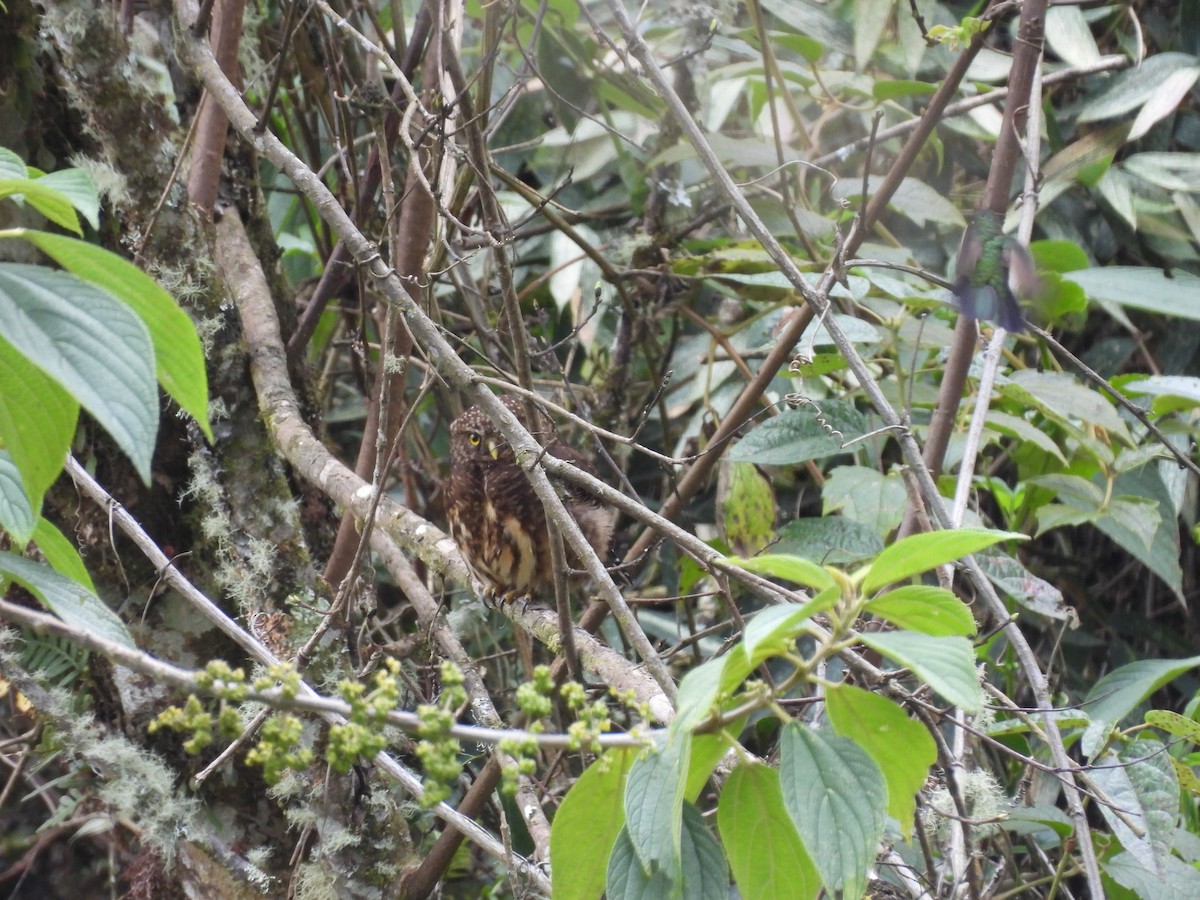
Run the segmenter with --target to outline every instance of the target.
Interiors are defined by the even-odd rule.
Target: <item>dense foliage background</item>
[[[1198,893],[1196,507],[1200,329],[1200,2],[938,4],[929,0],[756,0],[743,4],[414,0],[150,5],[10,0],[0,15],[0,518],[4,539],[0,651],[0,881],[17,896],[542,896],[703,896],[790,897],[893,891],[909,896],[1189,896]],[[485,609],[443,527],[449,421],[503,387],[547,399],[563,436],[595,459],[604,485],[583,484],[623,511],[611,559],[581,552],[589,590]],[[986,209],[1006,223],[1001,258],[1028,243],[1040,284],[1022,295],[1029,327],[1013,335],[961,314],[949,291],[964,231]],[[574,539],[551,480],[580,478],[501,420],[569,549]],[[552,682],[570,675],[586,688],[562,696]]]

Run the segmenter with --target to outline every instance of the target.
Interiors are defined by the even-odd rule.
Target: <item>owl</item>
[[[447,508],[450,531],[471,571],[482,583],[489,597],[502,602],[525,598],[553,599],[553,571],[545,510],[524,473],[517,464],[512,449],[484,411],[476,405],[452,422],[450,473],[447,489]],[[607,554],[617,512],[575,487],[557,483],[565,506],[601,559]],[[501,400],[545,448],[546,452],[594,475],[594,467],[577,451],[557,438],[549,420],[539,412],[537,422],[529,424],[523,401],[509,395]],[[578,565],[569,553],[568,562]]]

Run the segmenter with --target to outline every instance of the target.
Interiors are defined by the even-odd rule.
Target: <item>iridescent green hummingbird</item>
[[[992,320],[1008,331],[1021,331],[1026,323],[1018,300],[1033,298],[1039,291],[1039,281],[1028,249],[1003,232],[1002,218],[990,209],[979,211],[964,233],[957,257],[953,294],[963,314],[971,317]]]

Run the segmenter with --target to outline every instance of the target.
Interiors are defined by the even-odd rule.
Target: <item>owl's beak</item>
[[[486,446],[489,454],[494,460],[498,458],[501,446],[506,442],[499,438],[490,438],[487,442]]]

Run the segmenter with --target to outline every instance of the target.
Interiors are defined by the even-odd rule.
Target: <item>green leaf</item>
[[[626,830],[634,850],[645,870],[666,872],[674,883],[680,870],[681,834],[681,811],[691,748],[690,735],[674,723],[656,749],[643,752],[635,761],[630,770],[624,795]]]
[[[28,502],[34,515],[40,511],[44,494],[59,476],[77,426],[79,405],[69,393],[4,339],[0,337],[0,441],[10,454],[20,476]],[[22,544],[31,535],[13,531]]]
[[[1021,836],[1030,835],[1051,831],[1061,838],[1067,838],[1075,832],[1075,824],[1066,813],[1054,806],[1042,804],[1029,807],[1018,805],[1010,809],[1001,827],[1005,830]]]
[[[682,808],[681,879],[682,896],[699,900],[729,900],[729,878],[723,850],[706,825],[703,818],[692,803],[685,803]]]
[[[970,640],[958,636],[936,637],[909,632],[895,631],[860,634],[859,638],[865,644],[900,665],[908,668],[919,678],[952,703],[970,714],[982,709],[982,692],[976,676],[974,652]]]
[[[842,453],[842,444],[845,439],[832,436],[821,425],[811,409],[788,410],[758,426],[731,450],[728,458],[735,462],[755,463],[761,465],[795,465],[814,459],[822,459]],[[850,437],[861,435],[867,430],[865,417],[848,405],[836,406],[832,403],[822,407],[825,417],[835,429]]]
[[[884,31],[888,27],[895,0],[853,0],[855,68],[860,71],[866,68],[875,52]]]
[[[99,220],[100,200],[95,185],[89,175],[83,170],[76,168],[68,168],[49,173],[37,179],[39,186],[57,191],[86,219],[94,231],[99,229]]]
[[[1138,739],[1122,747],[1119,754],[1104,754],[1091,769],[1091,777],[1120,811],[1119,816],[1107,802],[1096,805],[1124,849],[1129,852],[1148,870],[1160,877],[1166,872],[1166,861],[1171,855],[1171,841],[1179,809],[1179,784],[1162,745],[1158,740]]]
[[[939,224],[961,229],[967,225],[962,214],[944,192],[915,178],[905,177],[889,201],[889,207],[897,213],[907,218],[919,227],[924,227],[930,223]],[[835,185],[832,192],[836,199],[853,199],[857,201],[861,194],[861,182],[852,183],[848,180]],[[882,183],[882,176],[870,178],[868,193],[872,195]]]
[[[38,518],[23,485],[20,472],[8,451],[0,448],[0,528],[11,536],[16,544],[23,548],[33,535]]]
[[[1046,11],[1045,33],[1047,43],[1059,58],[1073,66],[1087,67],[1094,64],[1100,60],[1099,50],[1090,28],[1081,11],[1075,8],[1067,8],[1055,7]]]
[[[789,371],[797,374],[802,378],[816,378],[829,373],[846,369],[848,365],[844,357],[837,353],[815,353],[809,359],[802,361],[798,359],[793,363]]]
[[[42,185],[40,180],[24,179],[6,179],[0,182],[0,199],[11,197],[20,197],[53,223],[77,234],[82,234],[77,216],[70,200],[58,191]]]
[[[1043,411],[1061,421],[1079,420],[1101,426],[1109,432],[1120,437],[1128,444],[1132,443],[1127,428],[1113,404],[1098,392],[1082,385],[1071,375],[1026,369],[1013,373],[1009,383],[1027,391],[1035,400]]]
[[[1080,476],[1061,473],[1055,473],[1027,479],[1029,484],[1053,490],[1056,496],[1068,500],[1077,507],[1099,510],[1104,500],[1104,490],[1093,481]]]
[[[1172,191],[1193,192],[1200,189],[1200,167],[1194,153],[1147,152],[1130,155],[1121,164],[1126,172],[1157,187]]]
[[[606,862],[624,825],[624,808],[622,800],[626,778],[637,752],[631,748],[612,748],[585,770],[564,798],[553,820],[550,839],[551,855],[554,861],[552,872],[553,895],[568,900],[598,900],[604,891]]]
[[[93,593],[82,585],[44,565],[7,552],[0,552],[0,574],[19,584],[39,599],[44,606],[64,622],[76,629],[88,632],[131,649],[135,649],[135,644],[121,619]]]
[[[753,573],[794,582],[818,590],[822,590],[834,584],[832,577],[823,567],[809,560],[795,556],[776,554],[764,554],[750,558],[726,557],[725,561]]]
[[[1180,375],[1161,375],[1142,378],[1127,382],[1121,387],[1124,392],[1136,395],[1152,395],[1158,397],[1167,397],[1183,399],[1191,402],[1187,406],[1200,405],[1200,378]],[[1175,408],[1185,408],[1181,405]]]
[[[1190,765],[1183,762],[1173,756],[1167,756],[1168,760],[1175,772],[1180,788],[1195,796],[1200,797],[1200,779]]]
[[[888,592],[873,599],[866,604],[865,611],[884,619],[901,628],[933,636],[969,636],[976,633],[976,624],[969,608],[953,593],[940,587],[921,585],[906,585]]]
[[[822,887],[820,874],[801,841],[784,805],[779,775],[773,768],[757,763],[742,763],[731,774],[719,798],[717,813],[717,824],[740,896],[776,900],[805,900],[817,897]]]
[[[1183,738],[1194,743],[1200,744],[1200,722],[1169,710],[1153,709],[1147,711],[1143,717],[1146,724],[1157,728],[1177,737]]]
[[[839,515],[795,519],[778,529],[779,540],[772,548],[774,553],[801,557],[828,565],[842,566],[874,557],[884,549],[884,543],[874,530],[861,523]]]
[[[1174,679],[1200,665],[1200,655],[1189,658],[1174,660],[1141,660],[1122,666],[1100,679],[1088,693],[1082,708],[1092,720],[1081,740],[1081,749],[1086,756],[1092,756],[1105,742],[1112,727],[1129,714],[1149,695]]]
[[[1109,513],[1095,523],[1101,531],[1141,562],[1167,585],[1181,602],[1186,604],[1182,586],[1181,553],[1178,528],[1174,524],[1174,510],[1173,503],[1156,466],[1145,466],[1140,469],[1122,473],[1117,479],[1113,489],[1119,501],[1110,505]],[[1150,544],[1146,544],[1146,536],[1150,536]],[[1150,507],[1157,502],[1157,511]]]
[[[646,871],[636,853],[627,828],[622,828],[608,861],[606,873],[606,897],[610,900],[649,900],[653,898],[678,898],[682,896],[678,883],[671,875],[661,870]]]
[[[1184,69],[1171,73],[1162,85],[1141,108],[1131,128],[1128,138],[1130,142],[1140,139],[1157,123],[1175,112],[1188,95],[1200,76],[1200,66],[1195,66],[1190,69]]]
[[[744,671],[743,678],[752,668],[746,658],[744,646],[738,643],[732,652],[722,657],[712,658],[688,671],[679,684],[676,706],[676,716],[672,725],[688,732],[710,715],[717,700],[727,683],[726,673],[730,664]]]
[[[1195,321],[1200,320],[1200,278],[1177,270],[1169,277],[1158,268],[1144,267],[1102,267],[1068,273],[1064,277],[1080,285],[1092,299],[1118,304],[1127,307]]]
[[[17,154],[5,147],[0,147],[0,181],[29,178],[29,172],[23,161]]]
[[[126,306],[105,292],[71,275],[41,267],[9,263],[0,266],[0,335],[22,354],[70,392],[112,436],[134,464],[143,481],[149,483],[150,465],[158,424],[158,401],[154,378],[154,354],[143,322]]]
[[[1165,873],[1161,877],[1146,868],[1128,851],[1106,860],[1101,860],[1101,867],[1104,874],[1119,886],[1131,892],[1139,900],[1172,900],[1200,895],[1200,870],[1173,856],[1166,860]]]
[[[1029,248],[1038,270],[1062,273],[1085,269],[1091,264],[1086,253],[1076,242],[1065,240],[1039,240],[1031,243]]]
[[[753,556],[774,540],[774,525],[776,510],[775,495],[771,484],[753,464],[734,462],[727,459],[720,463],[718,486],[719,527],[728,546],[740,556]]]
[[[881,771],[887,784],[888,812],[899,823],[906,837],[911,835],[915,814],[915,798],[926,782],[930,768],[937,760],[937,750],[935,742],[923,725],[909,717],[902,708],[889,699],[846,683],[841,683],[826,689],[826,709],[831,726],[839,736],[851,739],[873,759]]]
[[[745,722],[743,718],[728,725],[719,732],[692,735],[688,777],[686,781],[684,795],[686,801],[694,803],[708,785],[709,780],[716,767],[736,744],[727,736],[740,734]]]
[[[782,47],[793,52],[799,57],[810,63],[818,63],[824,54],[824,46],[817,40],[802,34],[787,34],[774,31],[771,35],[772,45],[777,48]]]
[[[770,607],[757,613],[747,622],[743,642],[750,665],[755,667],[771,655],[780,652],[785,644],[804,630],[805,623],[814,616],[831,609],[841,594],[833,584],[815,598],[804,605],[782,604]]]
[[[866,752],[853,741],[811,729],[795,721],[784,727],[780,740],[780,780],[785,807],[804,845],[820,873],[825,886],[830,893],[841,891],[848,897],[861,897],[886,822],[887,786],[879,768]]]
[[[1056,459],[1065,466],[1067,461],[1055,440],[1042,429],[1026,419],[991,408],[987,415],[987,426],[1000,434],[1013,438],[1025,444],[1032,444]]]
[[[934,93],[938,87],[934,84],[921,81],[898,79],[894,80],[876,80],[872,87],[872,95],[876,100],[883,101],[912,96],[921,96]]]
[[[1176,73],[1197,69],[1197,59],[1189,54],[1174,52],[1152,54],[1138,66],[1112,76],[1106,90],[1082,105],[1078,118],[1078,122],[1089,122],[1118,117],[1127,117],[1128,113],[1150,101]]]
[[[977,529],[961,529],[919,533],[902,539],[887,547],[872,564],[862,586],[863,594],[869,594],[886,585],[894,583],[954,561],[1000,542],[1011,540],[1027,540],[1026,536],[1020,533]]]
[[[871,468],[847,465],[833,469],[822,488],[823,511],[826,516],[839,510],[848,518],[875,530],[880,536],[888,534],[900,523],[908,499],[902,479],[897,475],[883,475]]]
[[[24,230],[21,235],[79,278],[105,290],[134,310],[148,329],[154,348],[157,377],[163,388],[197,423],[210,442],[213,438],[208,421],[208,389],[203,349],[193,322],[168,293],[146,274],[122,258],[94,245],[63,236]]]
[[[628,829],[622,829],[609,860],[606,897],[610,900],[649,900],[655,898],[695,898],[699,900],[725,900],[728,896],[728,875],[722,850],[705,825],[703,819],[692,804],[684,804],[680,811],[680,865],[672,875],[663,870],[643,868],[635,851]]]
[[[1095,523],[1100,517],[1099,510],[1082,508],[1070,504],[1046,503],[1036,510],[1036,518],[1038,525],[1036,537],[1056,528]]]
[[[852,50],[853,32],[851,25],[823,7],[806,3],[797,3],[792,0],[763,0],[762,6],[779,20],[781,26],[787,27],[799,34],[806,35],[841,53],[850,54]]]
[[[1062,592],[1046,580],[1034,575],[1013,557],[978,554],[976,558],[984,572],[992,583],[1024,608],[1039,615],[1066,622],[1073,629],[1079,626],[1079,617],[1075,610],[1065,602]]]
[[[39,518],[32,539],[46,560],[56,571],[81,585],[94,595],[96,588],[75,545],[55,526],[44,518]]]

